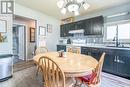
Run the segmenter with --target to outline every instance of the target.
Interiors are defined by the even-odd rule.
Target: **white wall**
[[[2,43],[0,41],[0,54],[12,54],[13,53],[12,48],[13,44],[12,46],[12,15],[4,15],[0,14],[0,19],[8,21],[7,22],[7,40],[9,41]]]
[[[77,20],[81,20],[94,17],[102,15],[105,17],[106,16],[108,16],[120,13],[125,12],[130,12],[130,3],[123,5],[114,7],[100,11],[96,11],[89,13],[85,14],[87,15],[76,17],[75,20],[76,18],[76,22]]]
[[[52,24],[53,28],[52,33],[47,33],[46,40],[46,45],[50,52],[51,51],[56,51],[56,45],[58,38],[59,40],[60,34],[60,21],[50,16],[48,16],[44,14],[39,12],[26,7],[18,4],[16,2],[15,5],[15,14],[21,16],[34,19],[37,20],[37,44],[38,46],[39,38],[38,34],[39,30],[39,26],[45,26],[46,28],[47,24]],[[43,40],[45,40],[44,38]]]

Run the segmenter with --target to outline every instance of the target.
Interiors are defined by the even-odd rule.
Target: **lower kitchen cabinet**
[[[90,48],[86,47],[81,47],[81,54],[90,55],[91,55],[91,53]]]
[[[104,52],[106,53],[103,66],[103,71],[113,74],[117,75],[130,79],[130,50],[123,50],[117,49],[119,50],[112,49],[102,48],[86,47],[82,47],[81,49],[81,53],[84,54],[93,56],[95,59],[99,60],[101,55],[102,55],[103,51]]]
[[[64,50],[66,53],[66,45],[57,45],[57,51]]]
[[[101,57],[101,53],[100,49],[96,48],[91,48],[91,56],[95,58],[95,59],[99,61],[100,57]]]
[[[108,54],[106,53],[103,66],[103,71],[105,71],[111,73],[116,74],[116,61],[115,63],[116,59],[115,56],[114,56],[110,54]]]
[[[126,77],[130,77],[130,57],[124,56],[120,56],[122,55],[118,56],[117,57],[117,63],[116,61],[117,65],[117,74],[121,75],[122,76],[128,78]]]

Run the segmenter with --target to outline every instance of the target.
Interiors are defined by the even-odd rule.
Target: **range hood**
[[[69,33],[74,34],[80,33],[84,33],[84,29],[78,29],[76,30],[70,30]]]

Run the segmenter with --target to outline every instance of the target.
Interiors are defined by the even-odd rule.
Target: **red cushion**
[[[90,84],[91,84],[97,75],[97,73],[93,72],[94,73],[81,77],[78,78],[83,82],[86,82]]]

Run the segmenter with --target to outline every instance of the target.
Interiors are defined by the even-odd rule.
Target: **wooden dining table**
[[[59,66],[63,71],[64,72],[66,77],[80,77],[88,74],[91,73],[91,72],[96,66],[98,62],[96,59],[91,56],[80,54],[66,52],[66,56],[64,57],[59,57],[59,53],[57,52],[46,52],[48,53],[39,54],[35,56],[34,56],[33,60],[37,63],[38,63],[39,58],[43,56],[46,56],[50,58],[58,64]]]

